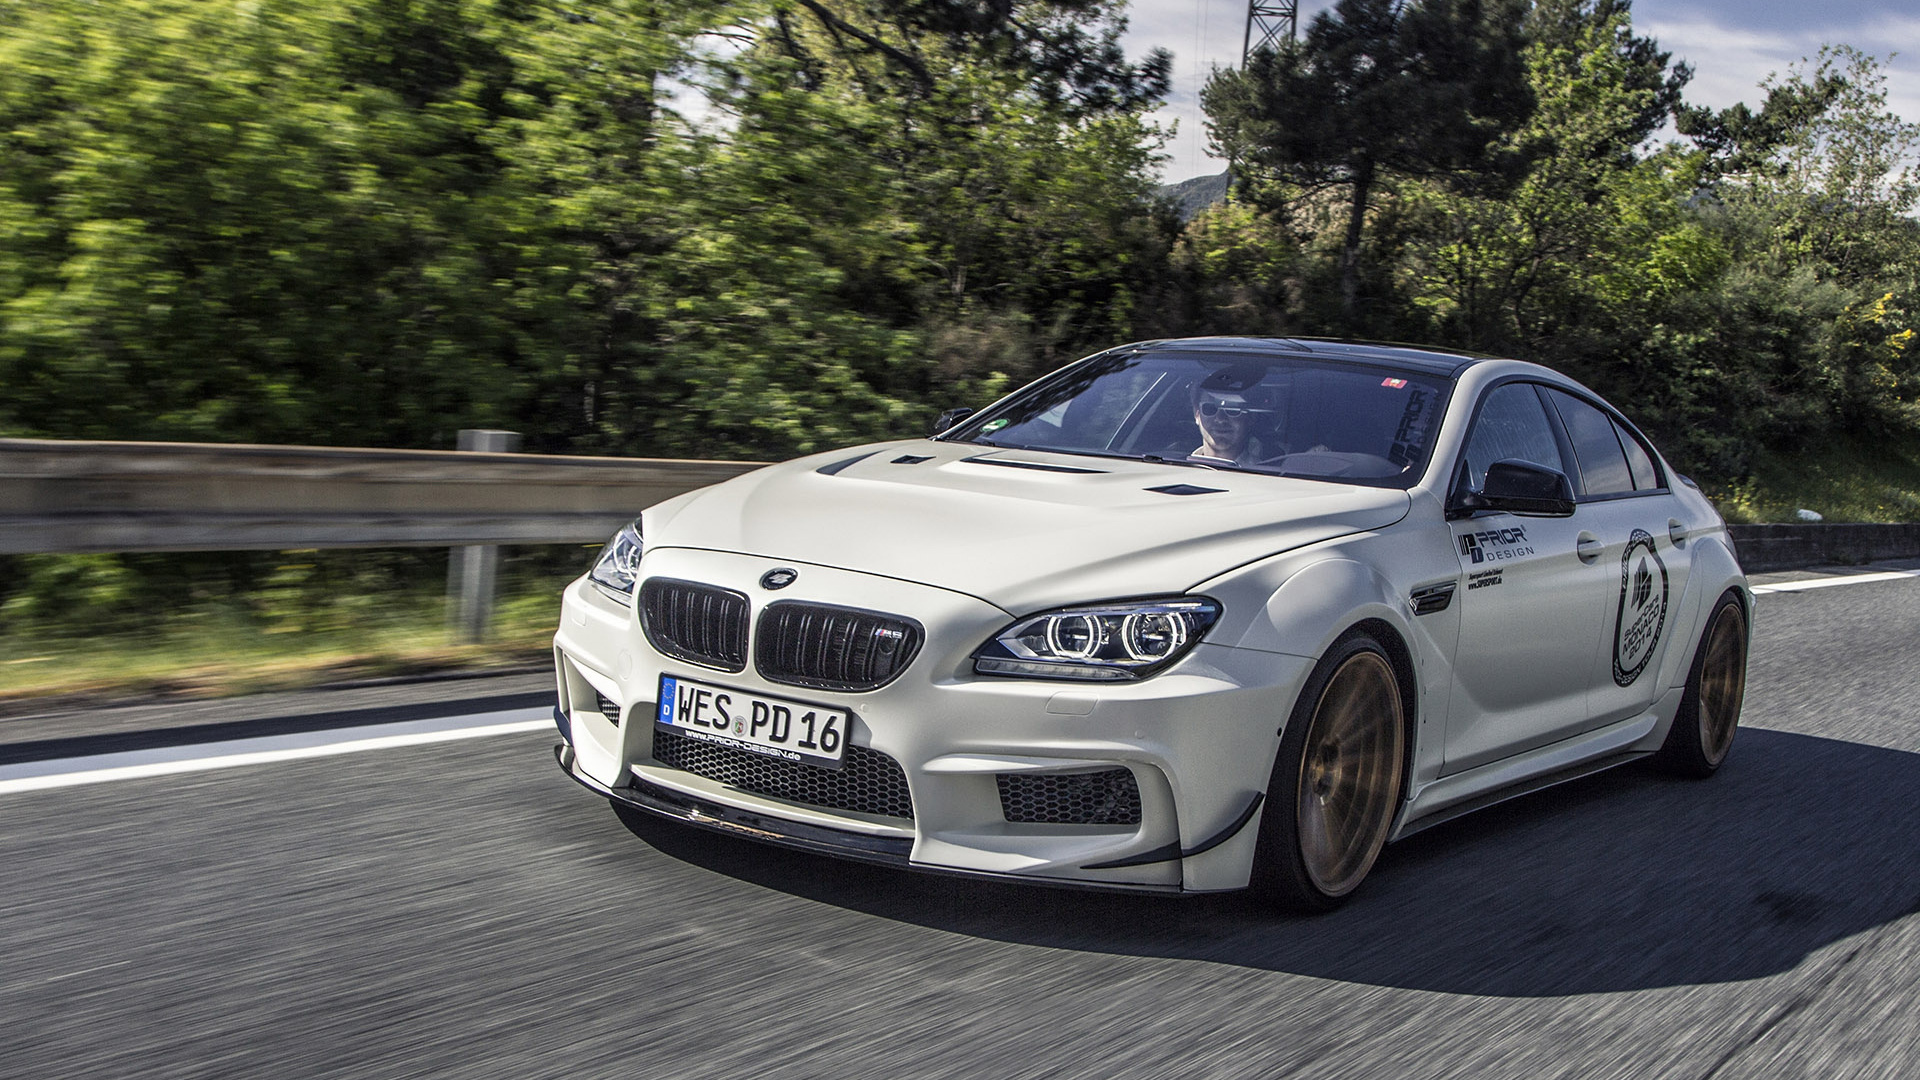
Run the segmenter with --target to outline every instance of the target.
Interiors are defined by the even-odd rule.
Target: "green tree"
[[[919,330],[932,363],[917,391],[944,401],[982,379],[1030,375],[1132,331],[1141,296],[1162,278],[1174,224],[1155,207],[1151,168],[1161,137],[1143,115],[1166,87],[1166,56],[1156,53],[1137,65],[1123,60],[1117,42],[1124,23],[1110,0],[902,6],[832,2],[773,6],[774,24],[733,66],[746,92],[729,101],[744,115],[755,108],[754,96],[775,87],[810,94],[817,109],[865,116],[863,135],[827,150],[845,161],[857,156],[893,177],[887,227],[904,230],[912,256],[890,275],[861,277],[860,310]]]
[[[1506,154],[1532,158],[1525,173],[1512,189],[1494,194],[1456,191],[1430,184],[1409,194],[1418,221],[1406,266],[1415,303],[1434,316],[1437,336],[1473,349],[1578,358],[1581,339],[1594,339],[1599,352],[1611,348],[1616,307],[1700,287],[1725,261],[1684,207],[1699,178],[1697,160],[1675,152],[1638,153],[1652,126],[1672,109],[1689,73],[1648,39],[1633,35],[1628,5],[1607,0],[1567,0],[1536,5],[1528,20],[1527,73],[1536,109],[1526,124],[1504,137]]]
[[[1465,190],[1508,178],[1524,158],[1501,154],[1502,137],[1524,121],[1533,107],[1522,60],[1524,5],[1517,0],[1343,0],[1315,18],[1304,37],[1275,51],[1258,50],[1241,70],[1217,71],[1201,94],[1214,146],[1243,174],[1257,179],[1244,188],[1259,193],[1258,179],[1271,177],[1290,189],[1309,193],[1334,187],[1345,191],[1346,214],[1340,261],[1341,312],[1348,329],[1357,329],[1361,250],[1367,215],[1380,185],[1396,178],[1441,180]]]
[[[7,386],[0,423],[15,433],[447,446],[455,427],[504,423],[530,359],[515,355],[514,340],[532,337],[495,290],[522,272],[506,239],[523,201],[503,191],[504,163],[492,136],[508,72],[498,44],[513,28],[481,18],[473,2],[261,3],[237,6],[145,0],[108,5],[58,1],[15,8],[16,28],[0,45],[0,382]]]

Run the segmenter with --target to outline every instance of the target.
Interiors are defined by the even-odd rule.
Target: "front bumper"
[[[561,763],[577,781],[602,795],[657,816],[803,850],[916,869],[1051,884],[1156,892],[1211,891],[1243,887],[1249,878],[1258,814],[1283,721],[1311,665],[1309,659],[1203,644],[1172,669],[1140,683],[1095,685],[975,676],[969,654],[1012,616],[977,599],[922,585],[809,566],[796,586],[779,596],[907,614],[927,627],[926,646],[901,678],[876,691],[855,693],[804,691],[762,680],[752,665],[740,673],[707,672],[653,652],[630,611],[581,581],[569,587],[555,647],[562,712],[556,719],[570,743]],[[852,743],[889,756],[902,768],[912,800],[911,817],[887,817],[773,798],[665,765],[654,757],[652,718],[661,672],[778,696],[815,698],[852,714]],[[1128,769],[1140,792],[1138,824],[1014,823],[1003,811],[1001,777],[1076,773]],[[747,556],[669,548],[647,553],[643,573],[713,583],[752,596],[756,614],[765,594],[755,583],[776,562]]]

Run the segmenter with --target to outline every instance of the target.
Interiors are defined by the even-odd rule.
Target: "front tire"
[[[1653,756],[1652,765],[1661,771],[1693,778],[1713,776],[1730,751],[1743,701],[1749,642],[1746,614],[1736,595],[1731,590],[1720,597],[1702,635],[1676,717],[1660,750]]]
[[[1392,661],[1374,637],[1356,632],[1337,643],[1314,669],[1286,725],[1270,783],[1256,851],[1252,888],[1262,899],[1292,910],[1321,913],[1342,905],[1360,885],[1380,853],[1401,798],[1405,755],[1405,709]]]

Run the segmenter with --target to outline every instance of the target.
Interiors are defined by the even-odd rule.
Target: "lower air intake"
[[[749,792],[796,803],[886,817],[912,819],[913,809],[902,767],[890,756],[867,747],[848,745],[841,769],[833,770],[779,759],[693,739],[656,727],[652,755],[660,763]]]
[[[616,703],[596,691],[597,706],[602,715],[617,727],[621,720],[621,709]]]
[[[1129,769],[1119,768],[1089,773],[1002,773],[996,775],[1004,817],[1008,822],[1027,823],[1108,825],[1137,825],[1142,821],[1141,800],[1135,776]]]

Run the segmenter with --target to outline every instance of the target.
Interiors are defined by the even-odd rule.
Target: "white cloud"
[[[1169,156],[1162,169],[1167,179],[1174,180],[1219,172],[1225,163],[1205,155],[1206,139],[1198,92],[1215,67],[1236,65],[1240,59],[1247,7],[1245,0],[1136,0],[1129,13],[1130,27],[1124,41],[1130,55],[1139,56],[1156,47],[1169,49],[1174,54],[1171,93],[1155,118],[1163,124],[1177,124],[1178,131],[1163,151]]]
[[[1678,20],[1653,20],[1641,23],[1640,31],[1653,35],[1664,48],[1695,66],[1695,76],[1687,92],[1692,102],[1720,109],[1742,100],[1757,109],[1764,97],[1758,86],[1770,73],[1785,74],[1791,65],[1817,54],[1823,44],[1849,44],[1883,60],[1890,110],[1910,120],[1920,121],[1920,19],[1885,14],[1857,22],[1783,31],[1739,27],[1700,17]]]

